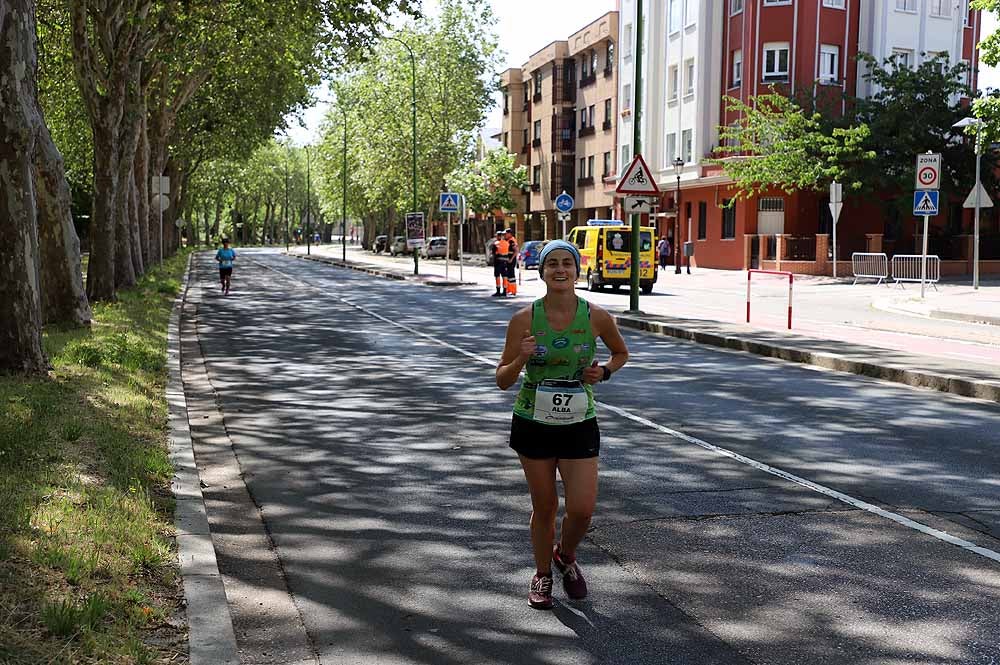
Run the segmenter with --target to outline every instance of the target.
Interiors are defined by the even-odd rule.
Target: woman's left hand
[[[603,368],[598,365],[598,361],[595,359],[591,365],[583,370],[582,378],[581,380],[585,383],[593,385],[603,380],[604,372]]]

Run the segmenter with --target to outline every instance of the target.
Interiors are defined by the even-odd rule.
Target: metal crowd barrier
[[[892,278],[902,289],[902,282],[922,282],[921,273],[922,255],[899,255],[892,256]],[[927,260],[926,282],[931,284],[937,291],[936,284],[940,279],[940,258],[936,255],[928,255]]]
[[[886,253],[864,253],[856,252],[852,254],[852,263],[855,285],[860,278],[870,278],[878,280],[877,284],[881,284],[884,280],[888,279],[889,262]]]

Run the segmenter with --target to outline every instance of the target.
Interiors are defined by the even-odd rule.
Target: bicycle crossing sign
[[[939,191],[935,190],[914,191],[914,199],[913,214],[920,216],[933,216],[938,214]]]
[[[629,166],[625,171],[616,189],[616,193],[620,195],[659,195],[659,189],[648,167],[640,154],[636,154]]]
[[[443,213],[455,213],[459,212],[459,197],[457,193],[444,192],[440,194],[439,210]]]

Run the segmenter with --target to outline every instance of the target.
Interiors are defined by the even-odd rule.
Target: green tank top
[[[560,331],[552,330],[546,317],[542,298],[537,300],[532,305],[531,333],[536,339],[536,352],[528,361],[525,372],[525,376],[515,402],[514,413],[523,418],[534,419],[536,386],[545,379],[580,380],[584,369],[592,363],[595,353],[595,340],[590,321],[590,307],[587,301],[578,296],[578,305],[575,317],[567,328]],[[589,384],[583,384],[588,397],[587,419],[596,417],[593,393],[593,387]]]

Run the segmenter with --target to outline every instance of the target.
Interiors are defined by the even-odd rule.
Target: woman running
[[[607,380],[628,361],[628,350],[613,318],[603,309],[575,295],[575,283],[580,273],[580,253],[574,245],[559,239],[546,244],[539,258],[539,276],[546,285],[546,295],[513,315],[507,330],[505,347],[496,371],[496,383],[503,391],[514,385],[524,367],[527,372],[515,402],[509,444],[519,455],[532,501],[530,530],[536,569],[527,599],[533,608],[546,609],[552,608],[553,565],[562,577],[564,590],[571,599],[585,599],[588,588],[576,559],[577,548],[587,531],[596,504],[600,439],[592,385]],[[558,500],[556,470],[564,482],[565,508],[558,545],[555,539]],[[595,358],[597,337],[609,348],[612,357],[602,366]]]

